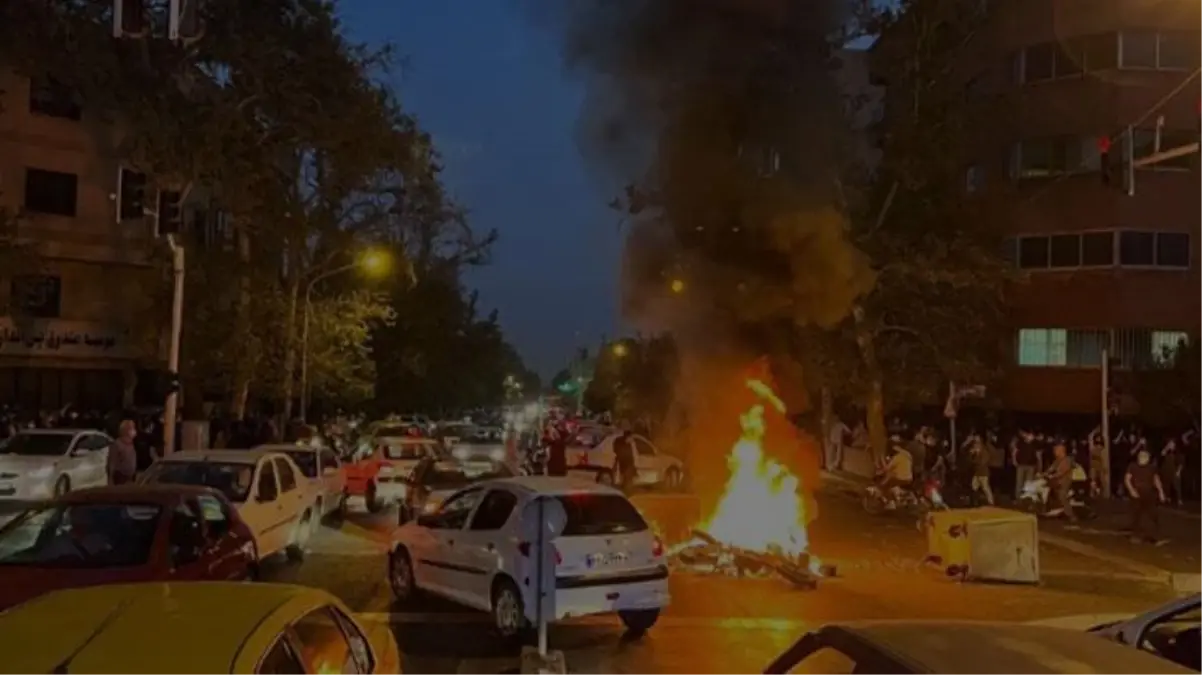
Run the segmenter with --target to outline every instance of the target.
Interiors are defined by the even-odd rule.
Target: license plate
[[[586,563],[589,568],[593,568],[604,567],[625,562],[628,558],[628,554],[624,553],[608,553],[604,554],[595,554],[589,555],[586,559]]]

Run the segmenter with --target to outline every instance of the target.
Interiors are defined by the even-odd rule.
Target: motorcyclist
[[[1067,448],[1063,441],[1057,440],[1053,447],[1053,460],[1045,473],[1052,491],[1056,496],[1058,509],[1063,509],[1064,515],[1071,521],[1075,521],[1076,517],[1071,504],[1071,500],[1073,465],[1073,459],[1068,455]]]
[[[914,479],[913,464],[913,458],[898,436],[894,436],[891,440],[890,449],[886,462],[881,468],[879,474],[879,486],[883,493],[891,493],[911,488]]]

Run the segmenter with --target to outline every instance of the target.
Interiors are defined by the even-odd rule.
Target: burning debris
[[[694,530],[692,539],[671,551],[671,562],[676,569],[705,574],[715,574],[740,578],[754,578],[775,575],[801,589],[815,589],[820,578],[836,576],[837,569],[830,565],[825,565],[807,552],[791,555],[779,548],[773,548],[764,553],[753,551],[722,543],[705,532]]]

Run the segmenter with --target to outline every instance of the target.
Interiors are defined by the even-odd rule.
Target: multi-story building
[[[1090,413],[1101,409],[1101,370],[1104,350],[1119,371],[1152,367],[1184,338],[1198,336],[1200,325],[1199,227],[1202,222],[1197,153],[1128,170],[1122,165],[1128,142],[1136,163],[1161,150],[1198,142],[1200,4],[1173,0],[1123,0],[1099,3],[1082,0],[1011,0],[990,3],[989,28],[980,39],[979,51],[1001,67],[1003,77],[995,80],[1010,103],[1009,123],[982,130],[982,135],[1004,133],[1006,166],[970,168],[970,180],[996,178],[1018,183],[1009,215],[1010,253],[1026,279],[1010,293],[1015,350],[1002,397],[1011,410]]]
[[[112,131],[62,88],[0,70],[0,210],[7,213],[0,238],[0,405],[17,403],[26,408],[55,409],[66,404],[106,409],[132,402],[138,369],[160,366],[163,342],[155,308],[159,297],[170,292],[170,278],[153,262],[153,225],[140,213],[118,218],[118,170]]]

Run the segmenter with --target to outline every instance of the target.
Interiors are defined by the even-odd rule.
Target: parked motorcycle
[[[945,510],[949,508],[942,497],[942,485],[939,480],[932,478],[925,480],[920,493],[909,487],[897,487],[885,490],[875,483],[867,486],[862,497],[862,504],[865,511],[873,516],[892,512],[918,516],[920,523],[927,512],[934,510]]]
[[[1045,518],[1064,517],[1064,505],[1058,504],[1053,508],[1049,508],[1051,499],[1051,486],[1047,476],[1041,475],[1028,481],[1024,484],[1016,505],[1021,510]],[[1092,505],[1089,477],[1080,465],[1074,465],[1071,478],[1072,482],[1069,501],[1074,514],[1078,520],[1089,520],[1096,517],[1096,512]]]

